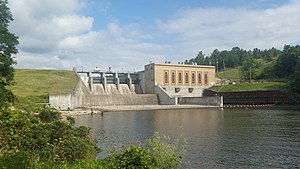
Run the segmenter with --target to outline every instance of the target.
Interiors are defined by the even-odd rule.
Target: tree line
[[[191,64],[196,63],[200,65],[209,65],[216,66],[217,71],[222,71],[233,68],[238,68],[241,72],[241,77],[244,79],[248,79],[251,74],[252,78],[258,80],[280,80],[288,82],[288,85],[293,92],[300,94],[299,88],[300,86],[300,46],[284,45],[283,49],[281,50],[275,48],[265,49],[263,50],[256,48],[252,50],[245,50],[238,47],[234,47],[230,50],[221,50],[216,49],[209,55],[205,55],[201,50],[196,57],[185,61],[186,64]]]

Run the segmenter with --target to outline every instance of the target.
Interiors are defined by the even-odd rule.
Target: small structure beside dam
[[[203,105],[222,106],[222,97],[216,96],[206,97],[202,97],[203,90],[214,84],[215,74],[215,66],[210,66],[177,64],[173,64],[167,63],[163,64],[157,63],[151,63],[146,65],[143,71],[132,73],[122,73],[107,71],[108,72],[99,71],[98,69],[90,72],[77,72],[78,82],[74,92],[67,94],[59,94],[49,95],[49,100],[50,106],[60,110],[64,110],[78,108],[96,108],[106,106],[131,105]]]
[[[248,106],[253,106],[276,105],[299,105],[300,102],[298,98],[290,93],[285,92],[278,90],[268,90],[248,91],[226,92],[220,92],[212,90],[204,90],[203,95],[208,97],[213,96],[222,96],[223,98],[223,102],[224,106],[233,106],[238,105],[247,107]]]

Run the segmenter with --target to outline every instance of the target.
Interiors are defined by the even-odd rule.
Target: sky
[[[96,66],[105,72],[110,66],[112,71],[123,72],[142,70],[144,65],[153,62],[163,63],[165,60],[174,63],[195,57],[200,50],[207,56],[215,49],[222,50],[230,50],[236,46],[248,50],[255,48],[266,49],[274,47],[280,49],[286,44],[291,45],[300,45],[300,0],[7,0],[14,19],[9,29],[19,37],[19,52],[16,56],[17,68],[60,69],[72,70],[73,69],[90,71]]]

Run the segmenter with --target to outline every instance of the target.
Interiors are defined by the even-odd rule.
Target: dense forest
[[[220,51],[216,49],[208,56],[204,55],[201,50],[196,57],[185,61],[186,64],[191,64],[195,63],[203,65],[211,65],[216,66],[217,72],[218,72],[230,69],[237,69],[241,72],[240,79],[246,80],[250,79],[250,74],[252,79],[258,80],[279,81],[286,81],[290,90],[296,93],[300,94],[300,45],[293,46],[289,45],[285,45],[282,50],[274,48],[262,50],[255,47],[253,50],[245,50],[238,47],[234,47],[228,51],[226,50]]]

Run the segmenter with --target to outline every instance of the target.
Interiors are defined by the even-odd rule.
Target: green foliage
[[[45,161],[37,163],[34,167],[36,169],[71,169],[69,168],[76,169],[102,169],[104,168],[101,161],[97,160],[83,160],[75,161],[74,163],[70,163],[66,161],[58,162],[47,160],[49,161]]]
[[[278,77],[283,78],[290,78],[294,74],[296,65],[298,64],[300,56],[300,46],[293,46],[285,45],[284,47],[283,54],[278,58],[277,63],[275,66],[275,72]]]
[[[42,109],[36,114],[17,111],[6,110],[0,111],[0,132],[1,136],[0,141],[0,168],[9,168],[15,166],[18,168],[174,168],[178,167],[184,156],[186,149],[186,144],[185,140],[181,138],[173,142],[170,138],[156,133],[153,138],[146,141],[143,148],[139,142],[137,146],[131,145],[124,147],[120,151],[115,151],[108,157],[97,161],[95,158],[99,150],[89,128],[82,126],[78,127],[74,127],[74,118],[68,117],[67,121],[62,121],[58,112],[48,109]]]
[[[10,104],[14,102],[16,97],[15,96],[10,90],[6,89],[6,88],[3,82],[0,79],[0,94],[1,92],[0,97],[0,110],[1,108],[2,107],[6,107],[6,109],[9,105],[10,107]]]
[[[154,158],[154,162],[155,168],[175,168],[181,163],[183,159],[187,149],[187,145],[186,140],[182,137],[176,139],[174,143],[169,137],[162,135],[158,133],[155,133],[154,137],[146,142],[146,144],[149,148],[150,150],[150,156]]]
[[[41,121],[46,122],[53,122],[61,119],[60,113],[58,111],[54,111],[50,109],[42,109],[39,114],[39,119],[40,117]]]
[[[295,68],[295,72],[292,77],[292,79],[289,84],[291,91],[295,93],[296,95],[300,96],[300,62],[299,60],[298,63]],[[300,58],[298,59],[300,60]]]
[[[123,149],[119,151],[121,152],[115,152],[113,153],[106,159],[104,164],[105,168],[117,169],[122,168],[153,168],[153,166],[155,161],[154,161],[153,157],[150,156],[150,151],[151,150],[140,147],[131,145]]]
[[[32,166],[32,162],[31,162],[30,158],[27,158],[31,155],[27,152],[17,152],[17,153],[4,156],[0,156],[0,169],[26,169],[30,167],[28,166]]]
[[[182,161],[184,156],[186,152],[187,146],[186,142],[184,138],[180,138],[172,142],[170,138],[162,135],[158,133],[155,133],[154,137],[146,141],[145,146],[146,148],[142,147],[140,142],[137,146],[131,145],[127,147],[122,147],[120,151],[115,151],[107,158],[103,162],[104,168],[111,168],[115,169],[120,168],[160,168],[162,169],[177,168]]]
[[[14,106],[16,109],[23,110],[27,112],[36,112],[44,108],[44,104],[42,103],[47,103],[48,101],[48,96],[46,95],[42,95],[40,96],[22,96],[24,97],[18,96],[16,97],[16,101],[14,102]]]
[[[0,0],[0,109],[3,107],[7,107],[9,103],[13,102],[15,98],[13,94],[8,90],[7,91],[6,86],[10,85],[13,80],[14,70],[12,66],[14,63],[12,56],[13,54],[17,54],[18,50],[17,50],[16,46],[18,43],[18,37],[8,31],[9,24],[13,19],[9,9],[7,6],[7,1],[5,0]]]
[[[97,148],[95,139],[92,137],[90,128],[84,127],[75,127],[68,122],[62,120],[58,112],[48,109],[43,109],[37,114],[6,110],[0,112],[0,125],[1,131],[0,154],[8,155],[17,153],[18,152],[30,152],[32,158],[36,159],[37,161],[41,160],[68,161],[70,162],[81,159],[94,159],[96,156],[99,149]]]

